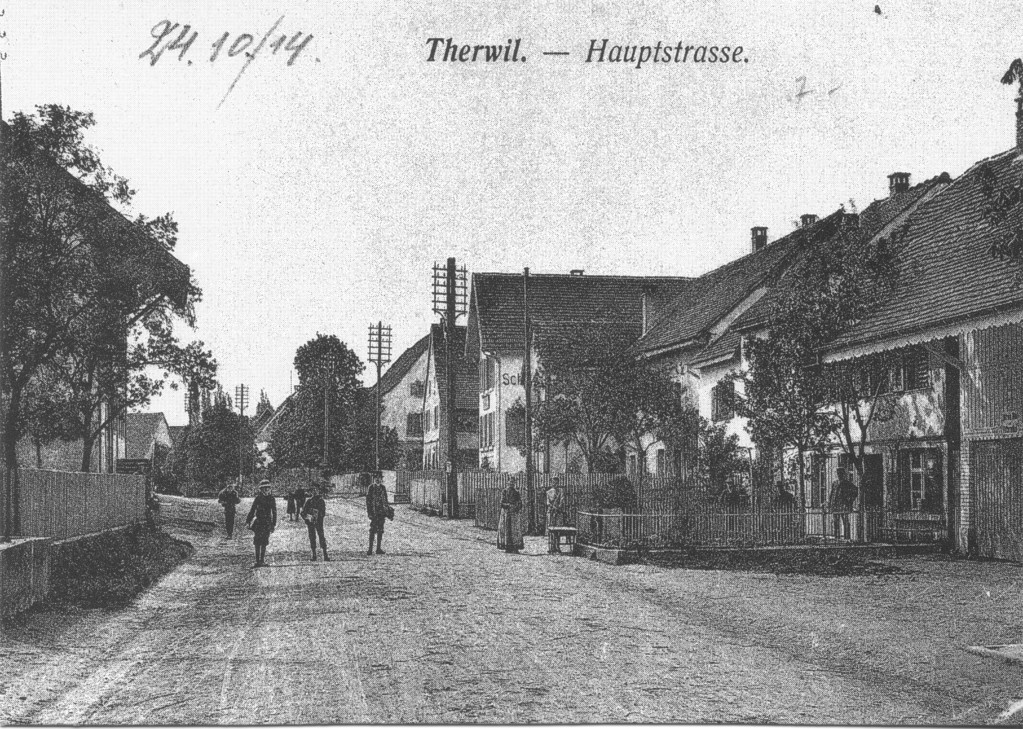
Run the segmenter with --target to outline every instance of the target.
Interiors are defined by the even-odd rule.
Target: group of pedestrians
[[[518,487],[518,479],[512,476],[502,494],[497,531],[497,547],[507,553],[517,554],[524,548],[525,517],[522,497]],[[554,477],[546,491],[546,519],[547,527],[563,526],[565,519],[565,507],[564,494],[559,477]]]
[[[301,487],[286,494],[288,521],[303,520],[307,527],[312,561],[317,561],[317,546],[321,549],[323,561],[330,561],[324,530],[326,483],[310,483],[308,491]],[[264,479],[260,484],[245,521],[247,526],[253,533],[253,542],[255,553],[255,567],[264,567],[266,563],[266,550],[278,521],[276,499],[272,493],[271,481]],[[383,555],[382,540],[386,520],[394,518],[394,509],[388,502],[387,492],[379,476],[375,476],[366,495],[366,506],[369,519],[369,548],[366,555],[374,554],[374,538],[376,546],[375,553]],[[233,537],[236,509],[241,500],[234,484],[229,484],[218,496],[218,500],[224,511],[227,538]]]

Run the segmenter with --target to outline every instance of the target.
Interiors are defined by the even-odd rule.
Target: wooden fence
[[[26,469],[19,469],[16,475],[20,489],[21,536],[34,537],[47,537],[60,540],[142,522],[145,518],[146,498],[146,477],[141,475],[84,473]],[[7,481],[5,469],[0,469],[3,480],[0,486],[0,504],[6,503],[6,487]]]
[[[447,500],[447,474],[440,470],[414,472],[398,471],[395,475],[395,503],[402,503],[406,498],[413,508],[441,512],[445,511]],[[467,518],[472,515],[475,507],[474,481],[470,477],[470,472],[457,473],[458,481],[458,496],[461,518]]]
[[[929,520],[927,529],[919,528],[917,521],[897,512],[873,509],[862,512],[833,512],[821,509],[806,510],[761,508],[724,510],[700,503],[682,503],[677,510],[649,513],[623,513],[619,510],[596,510],[580,511],[575,518],[580,543],[615,548],[698,547],[741,548],[783,546],[841,544],[862,541],[869,543],[939,542],[945,537],[941,524]]]
[[[598,508],[598,492],[613,480],[621,478],[621,474],[534,474],[533,507],[538,531],[546,529],[546,491],[555,477],[559,479],[562,489],[564,505],[564,526],[577,526],[577,513]],[[499,515],[501,494],[513,476],[518,479],[520,492],[528,509],[528,494],[523,493],[524,474],[510,474],[487,472],[472,472],[476,507],[475,526],[487,529],[496,529]],[[629,479],[635,491],[635,510],[644,513],[658,513],[674,511],[689,482],[678,478],[645,476],[638,479]]]

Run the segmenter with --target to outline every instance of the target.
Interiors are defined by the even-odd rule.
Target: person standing
[[[559,477],[553,477],[551,483],[546,492],[546,523],[548,528],[560,526],[564,526],[565,517],[564,508],[564,496]]]
[[[294,491],[296,510],[296,514],[300,515],[308,495],[301,485]]]
[[[523,504],[515,478],[511,478],[506,488],[502,494],[499,517],[497,547],[509,553],[517,553],[524,548],[524,543],[522,521]]]
[[[225,523],[227,538],[233,538],[233,533],[236,514],[236,508],[241,500],[232,481],[218,494],[218,501],[224,511]]]
[[[312,555],[312,562],[317,560],[317,539],[322,550],[323,556],[323,561],[330,561],[327,551],[327,546],[324,531],[324,518],[326,509],[325,502],[321,494],[326,489],[316,484],[310,484],[310,496],[305,500],[304,505],[300,513],[308,528],[308,534]]]
[[[297,520],[298,509],[296,505],[295,491],[293,489],[286,494],[287,512],[289,521],[293,521]]]
[[[270,534],[275,530],[277,518],[276,502],[271,492],[271,485],[269,480],[264,479],[259,485],[258,493],[254,499],[246,520],[246,524],[254,533],[253,543],[255,548],[256,562],[254,567],[265,567],[265,556]]]
[[[853,506],[858,494],[858,489],[852,481],[846,468],[837,469],[838,479],[832,486],[830,498],[830,506],[833,514],[834,530],[836,538],[851,539],[851,531],[849,515],[853,510]]]
[[[366,498],[367,512],[370,521],[369,534],[369,542],[367,555],[372,555],[374,538],[376,538],[376,554],[385,554],[381,547],[382,538],[384,531],[385,520],[393,517],[394,512],[388,501],[387,493],[379,475],[374,475],[372,482],[368,489]]]

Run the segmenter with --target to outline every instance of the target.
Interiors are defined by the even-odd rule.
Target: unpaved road
[[[0,722],[44,724],[217,724],[695,722],[814,724],[974,724],[990,722],[1023,694],[1021,666],[969,654],[966,644],[1020,642],[1023,567],[921,559],[898,563],[910,572],[896,576],[828,578],[609,566],[576,558],[543,555],[539,540],[521,557],[502,554],[470,523],[427,518],[401,507],[385,538],[386,556],[365,556],[366,515],[360,502],[330,501],[327,530],[334,562],[309,562],[304,525],[283,522],[271,540],[268,568],[253,570],[249,531],[229,541],[215,533],[187,532],[197,554],[129,607],[118,611],[42,611],[10,624],[0,642]]]

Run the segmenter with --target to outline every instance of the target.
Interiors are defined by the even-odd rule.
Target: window
[[[408,413],[407,417],[406,436],[409,437],[421,437],[423,434],[423,430],[422,413]]]
[[[418,380],[410,383],[410,396],[416,398],[423,398],[425,389],[422,381]]]
[[[902,453],[902,482],[899,497],[899,508],[912,511],[934,513],[941,513],[943,506],[943,487],[942,454],[939,450],[930,449],[926,450],[910,450]]]
[[[494,442],[494,428],[493,428],[495,413],[491,412],[485,414],[480,417],[480,448],[489,448],[493,446]]]
[[[481,405],[480,409],[484,411],[489,410],[491,406],[491,397],[489,392],[481,397]]]
[[[909,390],[930,387],[927,350],[922,347],[913,347],[908,350],[904,356],[902,365],[904,390]]]
[[[496,377],[496,360],[489,357],[485,357],[480,360],[480,388],[482,392],[493,388]]]
[[[712,390],[712,420],[717,421],[722,421],[731,419],[735,413],[735,386],[733,380],[725,380],[716,384]]]
[[[525,408],[513,408],[505,412],[506,444],[510,446],[525,446]]]
[[[429,432],[433,430],[432,426],[431,417],[432,411],[428,409],[423,412],[424,420],[424,432]]]
[[[441,422],[439,410],[439,404],[434,407],[433,411],[433,415],[434,427],[439,429],[441,426]]]

